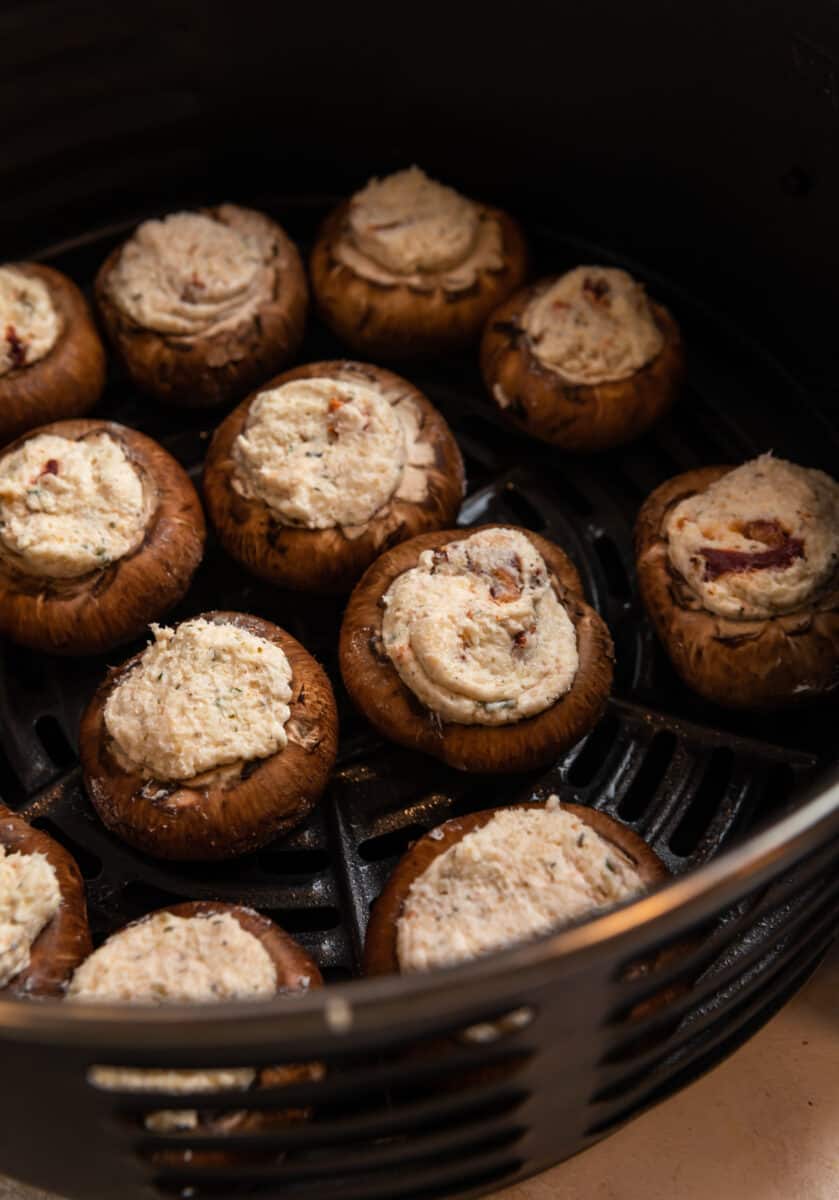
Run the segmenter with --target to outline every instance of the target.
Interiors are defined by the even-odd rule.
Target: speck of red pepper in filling
[[[25,364],[27,352],[27,348],[26,344],[19,336],[14,325],[8,324],[5,330],[5,340],[8,346],[8,351],[13,367],[20,367]]]
[[[44,465],[40,474],[50,474],[57,475],[59,472],[59,462],[54,459],[49,459]]]

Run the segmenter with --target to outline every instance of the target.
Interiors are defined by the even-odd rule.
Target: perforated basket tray
[[[630,533],[637,505],[659,481],[696,465],[739,460],[771,447],[796,461],[828,469],[836,464],[836,435],[773,358],[663,279],[652,278],[649,290],[670,306],[682,325],[689,353],[689,383],[672,416],[631,447],[595,458],[574,459],[515,435],[497,424],[471,357],[406,372],[448,417],[463,449],[470,486],[460,522],[511,521],[552,537],[570,553],[616,641],[615,693],[602,723],[548,772],[501,778],[466,776],[381,741],[347,703],[335,662],[342,602],[283,594],[244,575],[213,543],[176,620],[211,607],[253,611],[286,627],[323,661],[337,689],[343,731],[338,766],[324,802],[300,831],[252,856],[212,867],[156,862],[108,836],[85,798],[77,764],[78,717],[107,665],[128,656],[132,648],[95,659],[50,659],[4,645],[0,665],[0,797],[73,851],[86,879],[94,934],[98,940],[131,918],[178,900],[213,898],[250,904],[275,919],[313,952],[332,986],[357,975],[368,910],[400,853],[422,832],[453,815],[550,793],[604,809],[648,840],[679,881],[641,905],[455,972],[334,987],[289,1006],[136,1013],[0,1004],[5,1086],[0,1092],[0,1168],[85,1199],[149,1196],[148,1186],[186,1196],[417,1197],[475,1195],[572,1153],[707,1069],[757,1028],[805,978],[835,932],[839,890],[830,870],[839,821],[824,769],[833,753],[835,712],[821,710],[769,717],[725,714],[693,698],[675,678],[641,613],[635,592]],[[322,1083],[210,1098],[160,1097],[156,1106],[213,1109],[313,1105],[311,1121],[268,1133],[220,1137],[149,1134],[140,1119],[155,1099],[101,1094],[84,1081],[91,1062],[165,1066],[262,1064],[316,1058],[328,1062]],[[221,416],[159,408],[113,376],[101,412],[158,437],[197,479],[209,434]],[[530,231],[537,268],[545,274],[584,261],[614,261],[607,251],[540,229]],[[43,254],[84,285],[123,232],[112,228]],[[150,1161],[154,1149],[198,1144],[247,1152],[249,1163],[160,1167]],[[322,205],[257,199],[305,244],[323,210]],[[313,320],[300,361],[341,356],[341,348]],[[445,1040],[440,1036],[513,1011],[517,1017]],[[820,797],[806,806],[799,796],[807,783]],[[679,953],[654,956],[667,943]]]

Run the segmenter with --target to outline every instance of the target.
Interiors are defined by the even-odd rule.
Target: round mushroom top
[[[431,290],[439,285],[450,292],[469,289],[483,270],[499,270],[503,265],[502,236],[497,220],[457,192],[429,178],[420,168],[414,166],[381,179],[375,178],[351,198],[344,232],[334,249],[338,259],[363,278],[379,284],[406,284],[418,290]]]
[[[797,610],[835,575],[839,566],[839,484],[824,473],[765,454],[725,474],[704,491],[684,499],[671,510],[665,525],[670,561],[707,610],[734,619],[762,619]]]
[[[243,928],[230,912],[181,917],[162,910],[113,934],[76,969],[67,991],[70,999],[95,1002],[172,1003],[194,1003],[271,998],[279,990],[276,965],[258,938]]]
[[[626,271],[613,268],[582,266],[568,272],[538,291],[525,310],[522,323],[529,340],[531,351],[541,364],[572,384],[591,385],[628,378],[654,358],[662,348],[663,338],[644,290]]]
[[[266,758],[282,750],[287,744],[286,724],[290,715],[292,670],[285,652],[274,643],[229,623],[196,618],[172,629],[151,625],[155,641],[129,666],[106,700],[103,720],[118,762],[125,768],[160,781],[193,780],[218,768]]]
[[[314,530],[340,526],[346,531],[361,530],[393,498],[422,501],[427,493],[427,468],[433,461],[433,447],[419,440],[420,423],[416,405],[403,390],[384,387],[372,379],[361,381],[327,376],[296,379],[259,394],[250,406],[245,426],[233,444],[233,487],[243,495],[263,501],[279,523]]]
[[[106,283],[112,302],[140,327],[160,333],[189,338],[208,337],[254,317],[258,310],[272,298],[275,284],[277,247],[274,226],[263,214],[225,204],[212,212],[182,212],[142,223],[122,248]]]
[[[120,443],[105,431],[74,440],[51,432],[30,436],[0,458],[0,546],[26,574],[55,578],[74,578],[102,568],[136,550],[142,542],[154,500]]]
[[[37,937],[57,912],[61,903],[61,894],[56,872],[45,856],[40,853],[7,852],[4,846],[0,843],[0,988],[4,987],[29,966],[31,948]]]
[[[560,925],[623,901],[645,891],[641,876],[627,856],[576,816],[562,809],[554,795],[542,809],[515,807],[497,812],[488,822],[466,834],[433,859],[410,887],[397,922],[397,954],[400,970],[407,973],[454,965],[556,929]]]
[[[491,528],[421,554],[417,566],[399,575],[384,594],[383,646],[403,682],[430,709],[445,721],[471,725],[504,725],[546,710],[571,688],[578,668],[577,630],[555,592],[547,564],[527,535],[514,529]]]
[[[49,287],[41,278],[24,274],[10,266],[0,267],[0,378],[12,370],[31,365],[45,357],[53,348],[62,330],[61,318],[53,302]]]

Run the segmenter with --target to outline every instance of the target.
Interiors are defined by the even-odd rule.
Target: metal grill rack
[[[648,284],[681,321],[689,351],[689,386],[671,418],[626,450],[576,460],[510,433],[494,420],[473,361],[462,360],[405,371],[446,414],[462,446],[470,485],[460,522],[510,521],[552,537],[570,553],[616,641],[616,689],[603,722],[549,771],[509,777],[466,776],[381,740],[349,706],[337,672],[336,645],[342,602],[285,595],[243,574],[213,542],[177,620],[210,607],[252,611],[287,627],[323,662],[337,688],[342,728],[339,762],[324,802],[299,832],[241,860],[212,866],[158,862],[119,843],[98,823],[81,786],[76,743],[79,715],[107,665],[129,656],[131,646],[99,660],[50,659],[5,645],[0,662],[0,797],[72,851],[85,875],[95,938],[160,905],[208,897],[252,905],[278,921],[314,954],[332,985],[357,975],[367,913],[398,857],[419,834],[451,816],[548,793],[603,809],[638,831],[683,882],[682,903],[645,902],[643,927],[614,917],[560,936],[561,956],[535,946],[519,953],[515,975],[504,974],[504,955],[449,977],[359,985],[302,1003],[293,1020],[193,1015],[177,1035],[166,1024],[66,1022],[54,1015],[14,1029],[0,1021],[7,1070],[38,1109],[64,1121],[53,1143],[62,1168],[34,1159],[24,1137],[0,1148],[0,1163],[35,1181],[105,1200],[117,1171],[126,1198],[158,1192],[187,1196],[412,1197],[477,1194],[576,1151],[714,1064],[759,1026],[803,980],[834,933],[839,894],[828,869],[839,824],[826,806],[821,844],[788,823],[786,842],[761,860],[747,834],[778,838],[778,820],[796,821],[798,792],[832,756],[831,712],[774,717],[723,714],[690,695],[676,679],[639,609],[633,576],[631,527],[638,504],[664,478],[703,463],[735,461],[772,447],[807,465],[831,467],[838,441],[816,412],[787,430],[778,401],[806,403],[780,367],[699,303],[658,278]],[[174,1141],[143,1132],[136,1114],[154,1107],[150,1098],[107,1097],[84,1084],[84,1069],[92,1061],[179,1065],[259,1061],[319,1057],[330,1067],[324,1082],[236,1096],[236,1108],[312,1103],[312,1121],[280,1132],[202,1139],[200,1145],[250,1154],[245,1165],[159,1167],[148,1156]],[[163,409],[134,395],[124,379],[111,379],[102,412],[155,435],[197,478],[215,415]],[[87,283],[121,232],[110,229],[44,255],[79,281]],[[601,249],[537,229],[533,256],[545,273],[582,261],[618,261]],[[310,236],[321,207],[261,200],[300,239]],[[341,348],[313,321],[300,361],[341,356]],[[720,874],[712,897],[694,871],[732,847],[735,857],[711,865]],[[22,1119],[8,1095],[0,1103],[7,1131]],[[512,1011],[519,1017],[463,1035],[463,1028]],[[189,1099],[158,1097],[158,1107],[188,1106]],[[201,1108],[225,1108],[224,1100],[202,1098]],[[656,957],[667,941],[679,952]]]

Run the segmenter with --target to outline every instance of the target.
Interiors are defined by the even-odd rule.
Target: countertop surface
[[[749,1043],[709,1075],[590,1150],[536,1178],[497,1193],[492,1200],[836,1200],[839,1195],[839,951],[835,949],[804,990]],[[54,1200],[44,1194],[0,1177],[0,1200]]]

